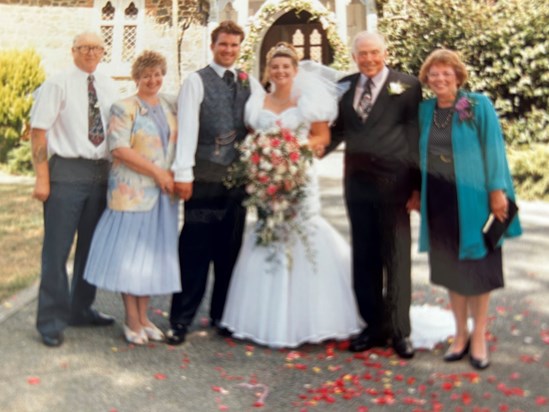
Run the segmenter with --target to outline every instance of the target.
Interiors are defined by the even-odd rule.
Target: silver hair
[[[93,31],[86,31],[78,34],[74,37],[72,47],[75,47],[79,40],[84,37],[88,36],[92,36],[99,40],[101,46],[105,48],[104,40],[102,36],[98,33]]]
[[[357,46],[359,42],[366,40],[372,40],[378,42],[381,46],[383,52],[387,50],[387,47],[386,43],[385,38],[381,33],[377,32],[366,31],[362,31],[355,35],[352,44],[352,53],[355,54],[357,50]]]

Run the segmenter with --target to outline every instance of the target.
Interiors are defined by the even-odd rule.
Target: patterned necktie
[[[232,71],[228,70],[226,70],[223,75],[223,79],[233,93],[234,93],[235,89],[235,79],[234,74]]]
[[[373,84],[372,80],[369,77],[364,86],[362,94],[358,104],[357,111],[358,114],[361,118],[364,123],[366,121],[371,110],[373,105],[372,98],[372,92],[371,88]]]
[[[88,77],[88,123],[89,127],[88,138],[95,146],[99,146],[103,142],[104,138],[104,131],[98,101],[96,90],[93,83],[94,81],[94,76],[90,74]]]

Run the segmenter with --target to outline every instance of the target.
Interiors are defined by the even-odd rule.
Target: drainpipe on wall
[[[178,20],[179,14],[179,7],[178,0],[172,0],[172,26],[174,41],[174,45],[173,45],[175,53],[176,59],[177,68],[176,73],[176,84],[180,85],[181,73],[181,59],[179,45],[179,24]]]
[[[372,32],[377,30],[377,24],[378,20],[377,11],[375,0],[360,0],[365,5],[366,9],[366,29]]]

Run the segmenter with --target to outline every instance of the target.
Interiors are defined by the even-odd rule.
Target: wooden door
[[[313,19],[310,13],[303,11],[297,14],[295,10],[291,10],[275,21],[264,37],[261,48],[260,63],[260,76],[262,80],[266,62],[266,56],[269,50],[279,42],[284,41],[293,44],[297,51],[300,58],[306,60],[314,60],[323,64],[328,65],[333,62],[333,51],[327,39],[326,33],[318,19]]]

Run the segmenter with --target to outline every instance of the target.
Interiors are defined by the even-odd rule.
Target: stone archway
[[[326,35],[326,31],[318,19],[314,19],[311,13],[305,11],[299,12],[295,10],[291,10],[278,18],[267,31],[262,40],[259,55],[259,65],[261,75],[264,71],[266,60],[266,56],[269,50],[280,41],[284,41],[293,44],[297,51],[300,59],[313,60],[328,66],[333,63],[333,50],[329,43]]]
[[[276,3],[269,2],[264,4],[255,15],[252,19],[246,38],[242,46],[240,62],[240,66],[245,70],[258,74],[260,70],[261,50],[261,45],[266,34],[274,23],[282,16],[291,11],[294,13],[307,12],[313,19],[317,19],[323,28],[331,50],[333,54],[333,59],[331,66],[339,70],[347,70],[350,63],[350,55],[347,47],[338,34],[335,20],[332,13],[325,8],[318,0],[282,0]]]

